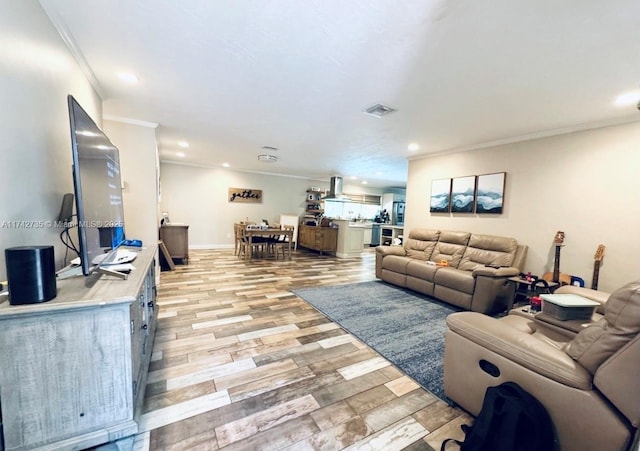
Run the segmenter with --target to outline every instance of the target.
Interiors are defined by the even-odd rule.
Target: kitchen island
[[[337,241],[338,235],[338,229],[334,227],[313,226],[307,225],[300,225],[298,238],[299,240],[298,246],[317,251],[321,254],[325,253],[336,254]]]
[[[338,225],[338,239],[336,256],[342,258],[357,256],[362,252],[365,246],[368,246],[371,241],[372,225],[370,222],[355,222],[347,220],[338,220],[334,219],[333,223]]]

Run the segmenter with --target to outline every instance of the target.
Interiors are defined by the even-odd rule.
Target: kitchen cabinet
[[[406,202],[406,195],[402,194],[394,193],[384,193],[381,198],[381,207],[391,214],[393,209],[394,202]]]
[[[42,304],[12,305],[0,299],[0,391],[5,450],[56,449],[83,449],[115,441],[118,447],[130,447],[138,430],[137,419],[141,412],[156,325],[155,246],[140,251],[135,261],[135,268],[126,281],[97,273],[57,281],[57,297]]]
[[[365,246],[369,246],[372,242],[372,227],[365,227],[363,233],[363,245]]]
[[[301,225],[299,231],[299,246],[309,249],[317,251],[321,254],[325,252],[335,254],[337,249],[338,228]]]

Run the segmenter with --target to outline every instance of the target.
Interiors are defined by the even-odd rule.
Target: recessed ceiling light
[[[185,141],[178,141],[178,146],[182,148],[187,148],[189,147],[189,143]]]
[[[411,151],[416,151],[420,149],[420,148],[419,144],[415,143],[410,143],[408,146],[408,150]]]
[[[350,179],[353,180],[357,180],[358,177],[356,176],[351,176]]]
[[[183,152],[177,152],[176,155],[177,156],[181,158],[183,158],[187,155]]]
[[[364,179],[361,183],[365,185],[369,183],[365,180]]]
[[[116,75],[123,81],[129,83],[137,83],[139,80],[137,76],[135,74],[127,72],[120,72]]]
[[[257,157],[259,161],[271,163],[273,162],[277,162],[278,161],[278,157],[274,155],[266,154],[262,154]]]
[[[221,165],[226,168],[230,167],[230,164],[226,162],[225,162]]]
[[[626,106],[635,104],[640,101],[640,91],[636,90],[637,91],[632,91],[619,95],[615,100],[614,104],[618,106]]]

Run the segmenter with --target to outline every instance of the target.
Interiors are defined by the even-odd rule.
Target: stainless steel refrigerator
[[[392,225],[404,225],[405,207],[405,201],[394,201],[392,209]]]

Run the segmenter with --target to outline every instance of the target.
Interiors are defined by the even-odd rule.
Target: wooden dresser
[[[11,305],[5,298],[0,305],[0,392],[5,450],[58,449],[82,449],[116,441],[121,448],[128,447],[138,430],[136,419],[140,414],[156,326],[155,247],[141,250],[133,263],[136,269],[124,280],[95,273],[87,277],[79,276],[57,281],[57,297],[43,304]]]
[[[159,232],[159,237],[163,242],[167,249],[172,259],[178,259],[188,261],[188,245],[189,241],[188,236],[188,230],[189,226],[185,224],[165,224],[160,227]]]
[[[299,245],[308,249],[316,250],[322,254],[325,252],[335,254],[337,249],[338,228],[301,225],[299,231]]]

